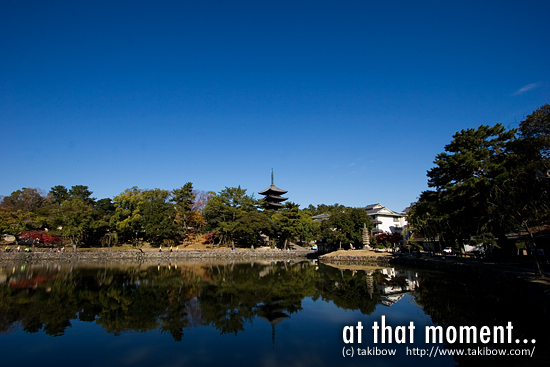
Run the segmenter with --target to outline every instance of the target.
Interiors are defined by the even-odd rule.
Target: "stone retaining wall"
[[[265,251],[256,251],[252,250],[242,251],[227,251],[220,250],[214,251],[149,252],[127,251],[68,251],[60,253],[54,252],[33,252],[29,253],[21,252],[16,252],[0,253],[0,263],[38,263],[42,261],[73,262],[139,262],[189,260],[213,259],[220,260],[275,260],[306,259],[307,253],[301,252]]]
[[[390,262],[391,257],[387,256],[358,256],[347,255],[343,256],[320,257],[320,262],[333,264],[340,265],[367,265],[378,264],[387,266]]]

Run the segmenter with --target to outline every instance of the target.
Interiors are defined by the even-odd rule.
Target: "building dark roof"
[[[365,207],[364,206],[364,210],[371,210],[378,206],[380,206],[380,204],[378,203],[376,204],[370,204]]]
[[[280,196],[274,195],[269,195],[265,198],[268,202],[270,201],[281,202],[286,200],[288,199]]]
[[[287,193],[288,191],[283,190],[279,188],[272,184],[270,187],[264,190],[259,192],[259,194],[264,195],[273,195],[273,194],[277,195],[281,195]]]

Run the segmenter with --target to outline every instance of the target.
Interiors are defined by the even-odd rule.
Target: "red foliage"
[[[34,240],[32,241],[37,241],[41,243],[50,244],[58,244],[62,242],[62,238],[60,236],[54,235],[49,234],[46,230],[37,230],[35,231],[23,231],[19,237]]]
[[[376,243],[379,244],[383,244],[387,242],[391,243],[392,244],[399,244],[403,239],[403,238],[400,234],[396,233],[391,233],[386,232],[378,234],[374,237],[376,238]]]
[[[210,243],[216,241],[214,240],[218,238],[218,234],[216,232],[212,232],[204,235],[204,239],[206,243]]]

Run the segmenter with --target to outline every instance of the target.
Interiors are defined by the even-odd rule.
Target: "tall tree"
[[[71,188],[68,192],[69,197],[72,199],[77,199],[82,201],[88,204],[92,204],[95,200],[96,199],[91,197],[92,193],[89,189],[88,186],[80,185],[76,185],[71,187]]]
[[[183,187],[178,189],[174,189],[171,194],[171,200],[173,204],[174,202],[176,212],[175,217],[175,221],[177,224],[177,229],[180,235],[185,238],[191,223],[192,219],[196,219],[196,217],[190,213],[192,213],[195,197],[195,192],[194,194],[192,183],[188,181]]]
[[[51,196],[54,203],[56,204],[60,204],[64,201],[68,200],[69,198],[69,193],[66,187],[61,185],[56,185],[58,186],[55,186],[50,189],[49,196]]]
[[[46,199],[39,189],[35,188],[22,188],[21,190],[17,190],[13,192],[8,196],[4,196],[0,206],[9,208],[10,210],[15,211],[20,210],[24,212],[35,212],[46,204]]]
[[[519,130],[521,138],[538,153],[540,162],[546,171],[550,170],[548,165],[548,161],[550,158],[550,104],[545,104],[531,114],[527,116],[525,120],[521,122]],[[549,173],[545,172],[548,177]]]
[[[521,122],[519,129],[520,133],[516,138],[517,129],[507,130],[500,124],[491,127],[482,125],[477,129],[462,130],[454,135],[451,143],[445,147],[445,152],[438,155],[434,162],[437,166],[428,171],[429,185],[436,191],[425,191],[412,207],[408,217],[414,232],[433,239],[438,238],[447,246],[460,245],[470,242],[491,242],[493,237],[497,237],[499,246],[505,251],[514,252],[516,247],[507,241],[507,234],[523,230],[530,234],[530,245],[533,249],[532,254],[536,254],[536,246],[532,232],[533,227],[548,222],[550,215],[550,199],[548,194],[550,190],[549,154],[550,150],[550,105],[547,104],[538,109]],[[540,272],[536,256],[534,256],[535,263]]]
[[[283,207],[273,214],[271,218],[275,225],[275,235],[282,240],[285,249],[289,241],[300,240],[302,243],[313,239],[317,232],[320,223],[312,220],[309,210],[307,213],[299,209],[298,205],[291,202],[286,202]]]
[[[130,239],[136,244],[142,230],[143,220],[143,209],[140,203],[144,200],[142,191],[136,187],[132,187],[132,188],[124,190],[121,194],[113,198],[113,202],[115,206],[115,210],[110,219],[110,226],[116,229],[120,234],[119,238],[128,240]]]
[[[91,234],[92,230],[93,214],[93,209],[90,205],[79,199],[71,199],[63,202],[58,209],[56,219],[57,226],[61,228],[61,234],[70,240],[72,245],[77,246],[81,245]]]
[[[463,130],[455,134],[451,143],[445,146],[445,152],[437,155],[434,162],[437,166],[428,171],[428,185],[435,188],[439,195],[438,201],[440,212],[447,214],[450,225],[461,229],[458,233],[450,230],[444,232],[445,236],[453,242],[464,244],[473,236],[490,233],[498,237],[502,246],[506,244],[506,234],[512,227],[509,221],[502,221],[501,215],[495,215],[498,197],[496,190],[506,172],[505,161],[509,144],[514,138],[516,130],[507,131],[502,125],[498,124],[492,127],[483,125],[476,129]]]
[[[342,206],[337,207],[333,207],[329,220],[325,221],[321,223],[322,235],[327,241],[328,244],[334,247],[342,247],[347,248],[351,245],[357,248],[362,246],[362,231],[365,225],[369,228],[369,233],[372,225],[369,215],[362,208],[353,208]]]
[[[267,223],[256,213],[258,202],[253,196],[246,195],[246,190],[239,187],[229,188],[227,187],[218,194],[214,195],[209,201],[204,210],[204,216],[207,222],[206,226],[207,230],[214,231],[220,234],[220,243],[233,246],[236,244],[243,246],[250,246],[255,244],[261,230],[269,230],[264,224]],[[253,240],[247,225],[251,222],[255,223],[254,230],[256,238]],[[260,214],[265,216],[265,212]],[[261,226],[256,224],[262,223]]]
[[[167,190],[157,189],[147,190],[142,192],[142,196],[143,200],[139,203],[143,217],[143,230],[148,241],[153,244],[162,244],[163,240],[174,239],[176,229],[174,223],[176,212],[173,205],[170,202],[171,193]]]

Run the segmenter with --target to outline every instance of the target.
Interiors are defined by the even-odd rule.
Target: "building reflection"
[[[417,289],[418,285],[418,277],[417,273],[409,270],[398,270],[394,268],[386,268],[380,270],[381,274],[384,276],[382,281],[377,284],[377,289],[381,296],[380,303],[387,307],[391,306],[400,300],[405,295]]]

